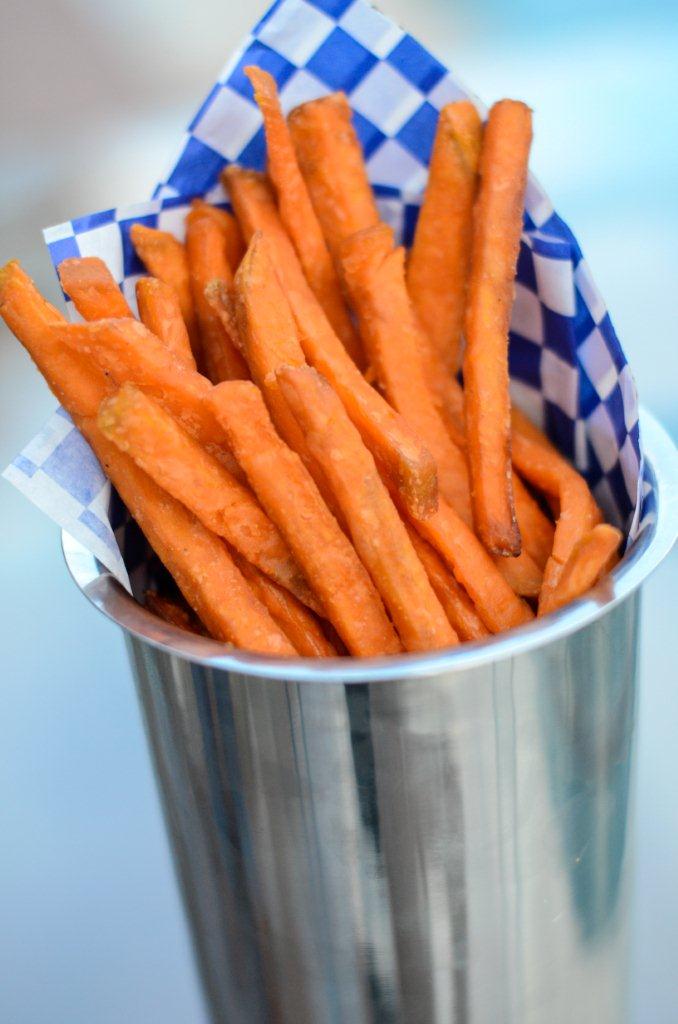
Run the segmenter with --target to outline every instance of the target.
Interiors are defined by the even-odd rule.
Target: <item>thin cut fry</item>
[[[327,507],[299,457],[287,447],[274,430],[259,390],[251,382],[225,382],[214,389],[210,403],[235,453],[263,507],[284,536],[311,586],[321,600],[325,612],[352,654],[365,656],[399,652],[402,648],[385,612],[379,596],[353,548]]]
[[[408,533],[413,546],[428,575],[431,585],[444,609],[451,624],[462,641],[481,639],[490,635],[490,631],[484,625],[471,600],[430,544],[422,538],[412,526],[407,524]]]
[[[94,320],[112,317],[131,317],[133,314],[119,287],[105,263],[97,257],[68,258],[59,264],[58,272],[62,288],[71,299],[80,315],[86,320]]]
[[[268,610],[271,616],[301,655],[308,657],[332,657],[338,655],[338,651],[325,636],[315,615],[288,591],[279,586],[250,563],[236,553],[232,553],[235,562],[256,596]]]
[[[199,210],[202,215],[212,217],[221,227],[225,240],[226,255],[233,275],[234,275],[245,251],[245,244],[238,224],[234,216],[228,211],[207,203],[200,199],[194,199],[191,205],[194,210]]]
[[[303,350],[309,362],[330,381],[379,466],[402,495],[408,511],[416,518],[424,517],[435,510],[437,498],[437,476],[434,459],[404,421],[368,383],[347,354],[307,284],[293,248],[280,222],[270,190],[261,175],[231,166],[222,173],[222,180],[229,193],[245,237],[249,240],[258,229],[264,233],[280,281],[292,309]]]
[[[406,649],[410,651],[427,650],[454,645],[458,638],[432,588],[395,507],[379,476],[374,460],[348,416],[341,402],[327,381],[311,368],[285,367],[278,372],[278,379],[291,409],[304,431],[312,453],[324,468],[347,523],[354,546],[381,595]]]
[[[623,539],[622,532],[608,524],[598,524],[576,542],[560,574],[557,584],[545,596],[539,607],[539,615],[543,616],[580,597],[587,592],[605,575],[611,570],[618,560],[618,550]]]
[[[231,268],[226,253],[226,235],[220,223],[212,216],[203,212],[203,207],[194,207],[186,217],[186,250],[194,306],[199,328],[201,353],[206,374],[213,383],[230,379],[248,379],[247,367],[240,353],[233,345],[229,336],[205,295],[206,286],[215,278],[230,284],[233,280]]]
[[[186,631],[205,636],[209,635],[203,626],[189,607],[148,589],[144,594],[145,605],[151,612],[168,623]]]
[[[222,537],[250,562],[315,610],[320,607],[278,530],[268,518],[249,489],[239,482],[193,438],[156,402],[128,383],[101,405],[97,419],[99,427],[107,438],[128,454],[156,483],[188,508],[209,530]]]
[[[362,151],[352,123],[352,112],[345,94],[338,92],[303,104],[291,111],[288,121],[292,138],[301,170],[330,251],[336,259],[343,238],[377,223],[379,217],[373,193],[367,177]]]
[[[471,508],[467,465],[463,454],[453,441],[443,419],[435,405],[421,356],[422,332],[407,293],[404,270],[404,249],[394,249],[392,231],[383,223],[347,238],[340,247],[341,267],[344,282],[359,320],[362,335],[369,359],[376,372],[379,383],[390,403],[421,438],[436,460],[440,491],[467,523],[471,523]]]
[[[493,106],[485,129],[481,158],[479,192],[475,210],[471,268],[465,329],[467,346],[464,361],[465,400],[468,447],[475,526],[487,549],[498,555],[518,555],[521,548],[520,534],[515,515],[512,490],[508,356],[508,331],[514,291],[514,279],[519,249],[528,158],[531,140],[531,112],[524,104],[504,99]]]
[[[199,336],[191,288],[188,262],[185,247],[169,233],[148,227],[140,223],[134,223],[130,229],[130,238],[138,256],[150,274],[158,278],[175,289],[190,338],[194,356],[199,364]]]
[[[104,469],[156,554],[171,574],[185,598],[213,637],[250,651],[279,656],[292,656],[297,652],[258,599],[234,564],[223,541],[205,528],[196,517],[155,484],[130,458],[104,437],[93,420],[78,420],[78,426],[92,446]]]
[[[361,346],[344,303],[337,274],[297,161],[288,126],[281,110],[275,81],[269,73],[257,67],[246,67],[245,72],[253,85],[255,99],[262,112],[266,136],[268,173],[276,191],[280,218],[294,246],[306,278],[337,335],[356,364],[362,368],[364,361]]]
[[[197,369],[191,348],[189,336],[181,311],[177,294],[175,290],[157,278],[151,277],[143,277],[138,280],[136,286],[136,295],[140,321],[159,339],[173,356],[185,363],[187,367],[193,370]]]
[[[445,105],[440,112],[430,163],[427,187],[418,219],[407,270],[408,288],[417,314],[442,366],[451,374],[457,374],[461,360],[461,345],[472,234],[473,206],[476,192],[482,135],[482,124],[476,108],[467,100]]]

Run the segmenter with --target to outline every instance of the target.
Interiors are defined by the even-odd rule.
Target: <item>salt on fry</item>
[[[164,345],[173,356],[185,363],[187,367],[193,370],[197,369],[191,348],[188,332],[181,311],[177,294],[173,288],[154,277],[141,277],[136,284],[136,296],[140,320]]]
[[[197,210],[203,215],[213,218],[220,227],[224,238],[226,255],[232,274],[235,274],[246,247],[238,224],[233,214],[226,210],[208,203],[200,199],[193,199],[191,205],[193,210]]]
[[[138,256],[149,273],[175,289],[190,338],[193,352],[197,363],[200,364],[199,336],[191,288],[189,269],[185,246],[169,233],[135,222],[130,229],[130,239]]]
[[[78,257],[62,260],[57,269],[61,285],[64,291],[70,298],[81,316],[86,320],[95,320],[110,317],[131,317],[133,314],[120,288],[105,263],[99,257]]]

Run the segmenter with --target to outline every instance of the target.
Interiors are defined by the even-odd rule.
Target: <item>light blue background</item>
[[[5,1024],[156,1024],[201,1024],[204,1017],[122,640],[86,603],[66,578],[56,528],[6,485],[0,485],[0,683],[0,1020]],[[382,1],[380,7],[424,41],[487,101],[511,94],[536,108],[533,166],[559,211],[573,227],[607,303],[637,380],[642,401],[678,436],[675,357],[676,238],[678,234],[678,26],[673,2],[524,0]],[[223,61],[265,5],[120,0],[113,6],[81,0],[5,0],[0,45],[1,261],[16,255],[55,300],[58,295],[38,231],[42,227],[95,209],[145,198],[172,153],[178,137]],[[678,811],[675,794],[678,689],[675,684],[675,605],[678,562],[676,553],[645,588],[639,749],[636,923],[633,977],[634,1024],[675,1024],[678,995],[674,951],[678,942]],[[0,341],[0,461],[4,465],[45,420],[55,403],[20,348],[3,331]]]

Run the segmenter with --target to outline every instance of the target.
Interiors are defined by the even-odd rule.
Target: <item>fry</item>
[[[466,350],[464,361],[465,403],[469,461],[471,473],[474,520],[478,534],[489,551],[498,555],[518,555],[521,548],[520,534],[515,515],[511,482],[510,408],[508,362],[508,331],[514,291],[514,279],[519,249],[531,132],[531,112],[524,104],[504,99],[492,107],[485,130],[480,165],[480,186],[475,209],[471,265],[465,326]]]
[[[282,588],[236,553],[232,553],[236,564],[250,586],[255,595],[268,610],[271,616],[301,655],[307,657],[329,657],[338,656],[338,652],[325,636],[316,617],[287,590]]]
[[[399,652],[402,648],[385,612],[379,596],[353,548],[327,507],[299,457],[287,447],[274,430],[259,390],[251,382],[226,382],[214,388],[210,403],[229,440],[230,445],[265,510],[284,536],[311,586],[321,600],[325,612],[351,653],[365,656]]]
[[[587,592],[606,574],[611,570],[618,560],[618,550],[623,539],[622,532],[608,524],[598,524],[576,542],[561,572],[557,583],[539,603],[539,617],[547,614],[580,597]]]
[[[471,600],[430,544],[421,537],[411,525],[406,523],[411,542],[428,575],[432,587],[445,611],[452,626],[462,641],[483,639],[491,634],[484,625]]]
[[[190,338],[194,356],[199,364],[199,336],[191,288],[189,270],[185,247],[169,233],[148,227],[140,223],[134,223],[130,229],[130,238],[137,254],[149,273],[175,289]]]
[[[188,333],[180,308],[178,297],[175,290],[157,278],[145,277],[138,280],[136,286],[136,295],[140,320],[164,345],[173,356],[185,363],[187,367],[193,370],[197,370],[191,347]]]
[[[234,216],[228,211],[210,204],[200,199],[194,199],[191,204],[193,209],[199,211],[202,215],[211,217],[220,225],[225,241],[226,258],[234,275],[245,251],[245,244],[238,224]]]
[[[468,524],[472,521],[468,474],[465,458],[454,442],[434,402],[421,358],[422,332],[407,293],[404,270],[404,249],[394,249],[391,229],[381,224],[347,238],[340,247],[341,267],[343,279],[359,321],[368,356],[376,372],[379,383],[390,403],[421,438],[436,461],[440,491]]]
[[[543,584],[543,572],[527,551],[523,550],[519,556],[512,557],[492,556],[495,565],[500,573],[509,584],[514,592],[520,596],[530,598],[538,598]]]
[[[209,635],[192,611],[188,606],[163,596],[151,590],[147,590],[144,596],[145,606],[154,614],[168,623],[186,631],[202,635]]]
[[[437,498],[437,475],[433,457],[400,417],[363,377],[336,336],[307,283],[293,249],[277,215],[273,198],[262,176],[231,166],[222,173],[223,186],[228,190],[245,237],[249,240],[257,229],[263,231],[279,278],[293,312],[302,348],[308,361],[330,381],[379,466],[402,495],[409,512],[416,518],[424,517],[435,510]]]
[[[92,446],[104,469],[156,554],[171,574],[185,598],[213,637],[250,651],[279,656],[292,656],[297,652],[258,599],[234,564],[223,541],[207,530],[191,513],[155,484],[132,460],[104,437],[93,420],[78,420],[78,426]]]
[[[306,278],[335,332],[356,364],[361,368],[365,363],[360,343],[343,300],[338,277],[305,183],[301,174],[287,124],[281,110],[275,81],[269,73],[257,67],[246,67],[245,72],[253,86],[255,99],[263,115],[266,136],[268,173],[276,191],[280,218],[285,229],[294,246]]]
[[[514,499],[517,519],[523,544],[523,553],[527,553],[542,571],[551,553],[553,546],[555,527],[525,486],[520,478],[515,473],[513,477]]]
[[[112,317],[131,317],[133,314],[118,285],[104,262],[97,257],[68,258],[59,264],[58,273],[62,288],[71,299],[80,315],[86,320],[94,320]]]
[[[244,360],[233,344],[205,295],[205,288],[214,278],[232,283],[232,271],[226,255],[226,235],[220,223],[199,206],[191,209],[186,218],[186,249],[193,302],[199,329],[202,358],[207,375],[212,382],[231,379],[247,379],[249,375]]]
[[[451,646],[459,640],[451,626],[408,537],[407,531],[380,478],[373,458],[349,418],[341,402],[326,380],[311,368],[286,367],[278,371],[278,378],[285,398],[304,431],[312,453],[324,468],[347,523],[354,546],[382,597],[406,650],[415,651]]]
[[[429,168],[428,182],[418,219],[407,269],[408,289],[416,312],[442,366],[451,374],[457,374],[461,360],[461,340],[465,307],[472,233],[473,207],[476,192],[482,135],[482,123],[474,105],[467,100],[445,105],[440,112]]]
[[[373,193],[367,177],[362,151],[352,124],[352,112],[344,92],[337,92],[306,103],[291,111],[288,122],[299,165],[330,251],[336,260],[342,239],[379,222],[379,217]]]
[[[159,404],[132,385],[128,384],[102,403],[97,418],[98,426],[107,438],[128,454],[156,483],[184,505],[211,531],[224,539],[246,559],[315,610],[320,607],[277,529],[263,511],[249,489],[240,483],[166,412]]]
[[[517,596],[497,569],[492,559],[473,532],[445,500],[441,498],[437,513],[427,519],[413,522],[417,530],[439,554],[472,599],[478,613],[486,627],[494,634],[532,620],[533,615],[527,604]]]

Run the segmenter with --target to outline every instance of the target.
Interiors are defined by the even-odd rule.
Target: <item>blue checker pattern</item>
[[[211,202],[225,203],[218,172],[231,160],[259,168],[265,164],[263,125],[243,69],[250,63],[265,67],[277,80],[285,107],[336,89],[346,90],[355,112],[354,121],[382,215],[405,245],[413,240],[439,108],[463,95],[478,103],[442,64],[412,37],[363,0],[276,0],[221,72],[183,134],[176,156],[160,181],[151,200],[128,208],[107,210],[48,229],[45,236],[53,264],[73,255],[97,255],[105,260],[133,306],[135,281],[142,270],[129,241],[129,225],[139,220],[182,237],[183,216],[191,197],[204,196]],[[510,338],[510,369],[515,399],[584,473],[609,517],[635,534],[652,516],[653,486],[643,479],[636,391],[630,371],[608,314],[573,235],[538,184],[531,178],[527,190],[523,237],[518,261],[515,302]],[[45,475],[64,498],[60,522],[81,538],[87,530],[91,547],[116,572],[104,551],[114,532],[133,581],[142,567],[146,549],[114,496],[103,513],[98,469],[78,460],[76,444],[68,439],[69,424],[53,427],[58,417],[47,426],[47,440],[32,442],[9,468],[23,490],[38,486]]]

